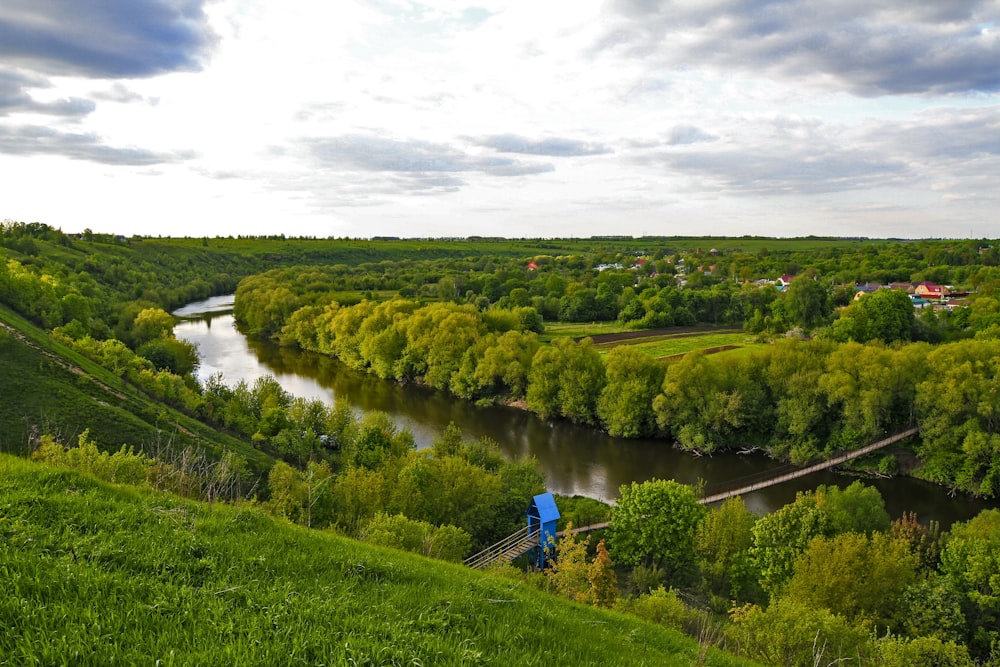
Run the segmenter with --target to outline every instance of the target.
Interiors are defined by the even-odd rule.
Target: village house
[[[854,300],[857,300],[864,296],[875,292],[883,287],[882,285],[875,283],[860,283],[855,285],[855,291]]]
[[[915,294],[926,299],[941,299],[949,294],[948,288],[945,286],[940,286],[928,281],[925,281],[918,284],[914,291]]]

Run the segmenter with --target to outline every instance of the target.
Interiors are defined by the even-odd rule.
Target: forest
[[[126,239],[89,232],[72,236],[37,223],[0,225],[0,351],[4,366],[1,449],[117,483],[136,484],[210,502],[251,502],[282,521],[454,562],[521,527],[525,507],[546,483],[531,460],[505,461],[493,443],[447,428],[428,449],[416,450],[412,436],[382,415],[292,397],[271,379],[228,385],[220,376],[200,385],[193,377],[198,351],[173,336],[171,310],[187,301],[236,291],[235,314],[244,332],[334,357],[351,367],[402,383],[418,383],[471,401],[508,403],[627,437],[649,436],[700,454],[739,446],[798,464],[821,459],[915,424],[921,433],[906,444],[913,460],[879,454],[859,465],[878,474],[914,474],[963,493],[991,498],[1000,493],[1000,271],[992,242],[837,239],[338,240],[266,238],[212,239]],[[584,499],[560,499],[564,529],[610,519],[606,532],[561,539],[544,573],[499,567],[494,576],[685,631],[706,644],[768,664],[997,664],[999,656],[1000,513],[992,510],[945,530],[909,515],[891,521],[878,492],[860,482],[818,488],[768,516],[753,516],[739,498],[710,509],[698,502],[698,490],[664,479],[624,486],[615,508]],[[598,325],[626,331],[730,327],[744,332],[747,343],[733,350],[660,359],[633,345],[597,345],[584,333]],[[946,285],[957,298],[920,308],[895,283]],[[36,410],[44,392],[60,397],[62,405]],[[581,324],[582,336],[557,333],[568,323]],[[107,410],[131,411],[124,422]]]

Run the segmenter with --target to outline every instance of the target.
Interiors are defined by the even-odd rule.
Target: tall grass
[[[270,517],[251,504],[210,506],[147,489],[110,485],[78,472],[51,468],[7,455],[0,455],[0,646],[0,664],[323,665],[629,665],[688,665],[700,654],[697,642],[673,631],[626,616],[576,605],[513,581],[291,525]],[[712,650],[706,665],[747,664]]]

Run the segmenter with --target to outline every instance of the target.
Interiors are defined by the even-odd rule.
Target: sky
[[[0,219],[45,223],[63,230],[163,236],[285,235],[324,237],[546,237],[716,235],[989,238],[1000,237],[1000,0],[619,0],[562,2],[425,0],[4,0],[0,4]]]

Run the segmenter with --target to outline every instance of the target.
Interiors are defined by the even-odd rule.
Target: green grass
[[[272,459],[241,440],[225,435],[198,421],[151,398],[113,373],[54,340],[46,333],[0,305],[0,327],[0,397],[0,450],[17,452],[25,450],[29,436],[47,433],[58,436],[65,442],[75,442],[76,435],[88,428],[93,438],[115,449],[124,444],[150,447],[159,446],[180,449],[189,445],[218,454],[228,449],[240,453],[257,471],[269,468]]]
[[[148,490],[107,484],[77,472],[50,468],[8,455],[0,455],[0,624],[0,664],[324,665],[694,665],[699,648],[692,639],[663,627],[554,598],[523,583],[294,526],[272,518],[253,506],[207,505]],[[705,665],[748,664],[712,650]]]
[[[574,323],[550,323],[546,322],[544,334],[540,336],[540,340],[550,342],[557,338],[570,337],[575,338],[631,331],[617,322]]]
[[[727,346],[739,346],[740,350],[758,347],[762,344],[752,342],[752,337],[743,332],[727,330],[721,331],[709,329],[695,333],[687,330],[679,330],[675,333],[652,335],[618,341],[595,343],[595,349],[603,353],[619,345],[628,345],[654,358],[660,359],[688,353],[697,350],[704,350]],[[545,333],[540,339],[550,342],[556,338],[592,336],[633,331],[614,322],[596,323],[547,324]]]
[[[625,341],[636,349],[655,358],[663,358],[683,354],[697,350],[703,350],[727,346],[738,346],[743,348],[760,344],[750,342],[751,338],[748,334],[741,332],[735,333],[708,333],[696,336],[675,336],[653,337],[636,341]],[[607,347],[602,345],[598,349],[610,349],[611,345]]]

